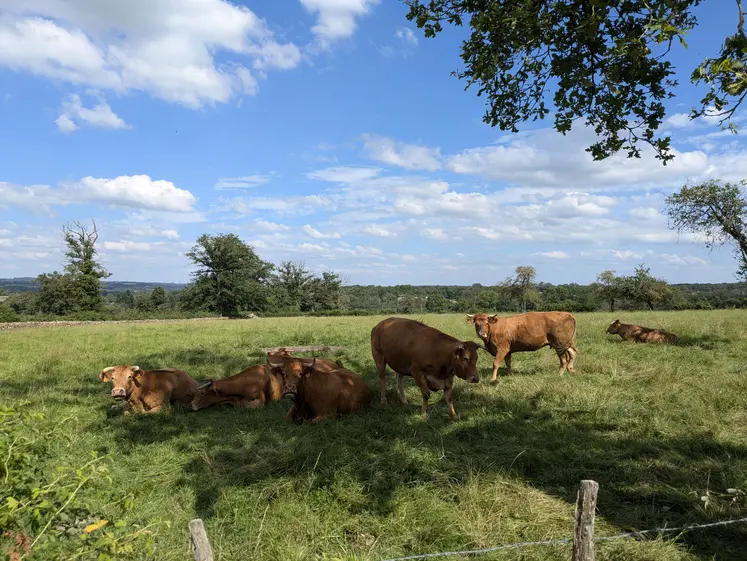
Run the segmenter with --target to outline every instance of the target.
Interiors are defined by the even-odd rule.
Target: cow
[[[649,328],[636,325],[621,323],[618,318],[607,328],[606,333],[619,335],[623,341],[631,341],[645,343],[658,343],[675,344],[677,341],[677,336],[662,329]]]
[[[284,367],[288,364],[302,364],[306,365],[310,364],[316,357],[294,357],[286,348],[281,348],[274,352],[267,352],[267,361],[273,368],[277,366]],[[339,368],[343,368],[343,363],[339,360],[334,360],[320,357],[316,359],[317,369],[326,370]]]
[[[322,420],[356,412],[369,403],[371,399],[370,388],[360,374],[341,368],[323,372],[317,368],[317,358],[309,364],[303,364],[300,370],[286,367],[284,376],[283,395],[292,399],[292,406],[284,418],[288,421],[310,419],[313,425]]]
[[[258,364],[247,367],[239,373],[225,378],[216,380],[212,379],[198,386],[191,402],[191,408],[195,411],[217,405],[229,405],[235,407],[244,407],[257,408],[262,407],[271,401],[282,399],[282,377],[272,371],[271,367],[267,364]]]
[[[111,396],[116,400],[125,402],[123,409],[125,414],[136,412],[156,413],[165,405],[174,403],[189,404],[198,385],[196,381],[183,370],[171,369],[144,370],[137,366],[118,365],[104,368],[98,376],[102,382],[112,382]]]
[[[466,319],[467,323],[473,323],[477,334],[484,342],[488,351],[495,357],[493,367],[491,381],[496,381],[500,363],[505,359],[508,376],[512,373],[511,353],[534,351],[547,346],[553,347],[560,361],[560,375],[565,371],[575,372],[574,363],[579,352],[575,345],[576,331],[576,319],[570,312],[552,312],[530,312],[501,318],[496,315],[489,315],[485,313],[467,314]]]
[[[391,317],[381,321],[371,330],[371,346],[372,354],[378,373],[380,384],[380,399],[382,404],[386,404],[386,368],[387,364],[396,373],[399,398],[403,404],[408,404],[404,391],[404,376],[411,376],[420,389],[422,397],[421,413],[425,415],[428,410],[428,401],[431,391],[443,390],[448,408],[448,413],[451,418],[455,417],[452,395],[453,380],[455,376],[475,384],[479,381],[476,366],[478,358],[478,349],[485,347],[473,341],[462,341],[437,329],[411,319]]]

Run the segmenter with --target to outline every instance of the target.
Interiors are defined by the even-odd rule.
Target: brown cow
[[[125,402],[124,413],[129,415],[132,411],[154,413],[160,410],[164,405],[172,403],[189,404],[198,385],[185,371],[176,369],[162,369],[146,371],[137,366],[118,365],[104,368],[99,375],[100,381],[105,382],[112,381],[113,388],[111,394],[114,399]]]
[[[474,324],[477,335],[483,340],[489,352],[495,356],[491,381],[496,381],[500,363],[505,359],[508,376],[512,373],[511,353],[534,351],[546,346],[552,347],[556,352],[560,361],[560,374],[567,370],[573,373],[575,359],[579,352],[575,345],[576,329],[576,318],[569,312],[530,312],[501,318],[496,315],[489,315],[485,313],[467,314],[466,322]]]
[[[297,363],[305,365],[311,364],[313,360],[316,360],[316,369],[326,371],[344,367],[340,360],[334,360],[325,358],[307,357],[296,357],[284,348],[282,348],[275,352],[270,352],[266,353],[268,363],[273,367],[279,366],[283,367],[288,364],[293,364]]]
[[[216,405],[229,405],[235,407],[249,407],[254,408],[263,407],[267,402],[282,399],[282,377],[273,372],[271,367],[267,364],[258,364],[247,367],[239,373],[223,379],[216,380],[212,379],[198,386],[191,404],[192,409],[196,411],[202,409]]]
[[[644,343],[660,343],[675,344],[677,340],[677,336],[662,329],[649,328],[636,325],[620,323],[619,319],[613,322],[605,331],[609,334],[616,334],[620,336],[623,341],[632,341]]]
[[[462,341],[425,324],[411,319],[390,317],[380,322],[371,330],[371,343],[372,355],[379,374],[381,403],[387,403],[386,394],[386,368],[387,364],[397,375],[397,386],[400,401],[404,404],[408,403],[404,391],[404,376],[412,376],[420,389],[422,397],[421,413],[426,415],[431,391],[444,390],[449,417],[455,417],[452,395],[452,390],[454,375],[475,384],[479,381],[476,366],[478,358],[478,349],[485,347],[473,341]]]
[[[285,368],[283,391],[284,396],[292,398],[293,404],[284,418],[289,421],[296,420],[311,419],[311,423],[317,423],[326,418],[333,418],[339,415],[354,413],[369,403],[371,399],[370,388],[360,374],[341,368],[325,372],[316,368],[316,359],[310,364],[305,364],[299,372],[294,372],[290,365]]]

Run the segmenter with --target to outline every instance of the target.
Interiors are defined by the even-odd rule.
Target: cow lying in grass
[[[125,402],[123,409],[125,414],[136,412],[156,413],[165,405],[176,403],[189,404],[198,385],[185,371],[176,369],[163,369],[146,371],[137,366],[118,365],[104,368],[98,376],[102,382],[112,382],[113,388],[110,395],[116,400]]]
[[[343,368],[328,370],[319,368],[319,359],[313,359],[311,364],[303,364],[298,359],[283,366],[277,365],[273,368],[275,372],[282,372],[284,380],[283,395],[292,399],[292,405],[285,417],[287,421],[310,419],[313,424],[327,418],[334,418],[339,415],[354,413],[369,403],[371,399],[370,389],[364,379],[359,374]]]
[[[649,328],[631,324],[627,324],[621,323],[618,318],[605,330],[609,334],[616,334],[620,336],[623,341],[631,341],[645,343],[660,343],[675,344],[677,340],[677,336],[662,329]]]
[[[249,366],[242,371],[226,378],[216,380],[212,379],[198,386],[191,404],[194,411],[217,405],[257,408],[265,406],[269,402],[282,399],[283,374],[282,369],[287,365],[295,365],[299,373],[304,364],[311,364],[312,358],[301,358],[293,357],[285,348],[275,353],[267,353],[268,363]],[[340,363],[327,359],[318,359],[317,369],[327,371],[340,368]],[[280,367],[279,371],[273,367]]]

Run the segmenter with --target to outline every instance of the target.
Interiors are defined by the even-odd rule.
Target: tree
[[[650,268],[645,267],[643,263],[634,269],[634,275],[629,277],[623,277],[620,282],[622,296],[630,300],[640,302],[646,304],[649,309],[653,311],[655,304],[670,302],[676,294],[675,289],[668,284],[665,280],[653,277],[650,273]]]
[[[150,295],[151,306],[155,309],[157,309],[163,306],[167,303],[167,296],[165,291],[163,287],[158,286],[153,289]]]
[[[75,301],[74,308],[78,310],[89,311],[96,311],[102,309],[103,301],[101,290],[101,279],[110,277],[111,273],[106,271],[96,260],[97,251],[96,246],[99,235],[95,220],[90,231],[77,221],[72,224],[63,225],[62,232],[67,248],[65,255],[68,261],[64,269],[67,274],[71,276]]]
[[[441,293],[432,293],[427,296],[426,305],[426,311],[433,313],[442,313],[446,310],[447,306],[447,301]]]
[[[517,266],[515,269],[515,278],[508,278],[499,284],[508,294],[520,304],[520,310],[523,314],[526,312],[530,303],[536,303],[539,299],[539,294],[534,281],[536,277],[536,271],[534,267],[530,266]]]
[[[727,183],[722,186],[718,180],[710,180],[695,186],[684,186],[680,191],[669,196],[665,201],[665,211],[669,219],[670,227],[676,228],[679,232],[686,231],[703,234],[706,238],[705,246],[710,249],[728,243],[733,244],[739,263],[737,277],[747,280],[747,202],[744,191],[747,181],[741,181],[739,185]]]
[[[608,303],[611,312],[615,312],[615,306],[616,300],[620,299],[622,295],[621,278],[616,276],[614,270],[606,270],[596,276],[597,282],[592,285],[594,291],[602,301]]]
[[[192,274],[194,282],[189,288],[188,298],[192,306],[202,309],[216,311],[226,316],[238,316],[242,310],[260,310],[265,306],[264,289],[273,268],[272,263],[266,262],[259,258],[251,245],[244,243],[236,234],[221,234],[215,235],[203,234],[197,240],[195,245],[186,254],[198,268]]]
[[[310,284],[313,280],[314,276],[310,271],[306,269],[305,262],[301,261],[296,262],[284,261],[277,268],[275,276],[276,282],[280,284],[285,290],[290,306],[300,311],[303,299],[309,299],[307,294],[310,288]]]
[[[518,133],[518,123],[543,119],[551,112],[547,105],[551,85],[557,87],[552,99],[554,106],[554,129],[563,134],[570,131],[575,121],[583,118],[586,125],[594,129],[600,140],[587,148],[595,160],[602,160],[622,149],[627,150],[628,157],[640,157],[640,142],[649,144],[665,165],[671,159],[670,136],[657,136],[656,132],[665,117],[664,101],[674,96],[672,91],[677,85],[674,66],[668,59],[675,41],[686,47],[684,36],[699,23],[692,12],[702,0],[576,0],[553,1],[487,0],[403,0],[409,8],[406,18],[415,22],[428,39],[443,31],[443,23],[462,26],[467,19],[472,33],[461,45],[461,56],[466,68],[451,73],[466,81],[465,90],[477,83],[477,96],[487,96],[484,123]],[[727,121],[747,94],[747,39],[744,34],[741,1],[737,0],[737,29],[735,34],[727,37],[716,59],[705,58],[692,72],[691,83],[703,82],[711,88],[690,116],[716,115]],[[714,9],[724,8],[714,1]]]
[[[53,273],[45,273],[38,276],[37,280],[40,286],[38,296],[37,303],[39,311],[46,314],[61,315],[66,315],[74,312],[80,310],[79,304],[80,294],[73,276],[69,274],[62,274],[55,270]]]

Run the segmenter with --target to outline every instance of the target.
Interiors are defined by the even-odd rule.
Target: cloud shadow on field
[[[465,384],[456,384],[455,406],[462,420],[448,421],[442,392],[432,395],[429,418],[420,417],[411,396],[410,407],[398,403],[392,375],[388,375],[388,406],[378,404],[378,380],[370,367],[347,357],[347,367],[363,371],[375,398],[366,411],[317,425],[287,423],[282,419],[289,402],[275,402],[259,410],[212,408],[194,413],[176,409],[165,414],[110,419],[108,427],[123,455],[149,444],[171,442],[180,454],[190,455],[176,484],[189,486],[195,495],[195,515],[207,520],[215,516],[219,499],[228,491],[252,486],[268,490],[270,502],[279,499],[288,485],[297,493],[322,489],[333,494],[339,481],[354,481],[365,493],[341,506],[352,513],[364,511],[385,517],[392,514],[397,497],[403,491],[427,484],[437,489],[466,482],[470,474],[500,474],[528,482],[532,486],[573,505],[579,480],[590,478],[600,482],[599,515],[622,531],[714,521],[739,516],[733,506],[706,513],[699,497],[707,486],[724,489],[742,483],[747,462],[747,447],[725,444],[706,433],[670,438],[645,425],[632,432],[616,422],[595,420],[594,411],[557,409],[541,390],[529,399],[508,399],[495,391],[479,392]],[[700,558],[734,561],[743,559],[747,528],[738,525],[686,533],[678,539]]]

